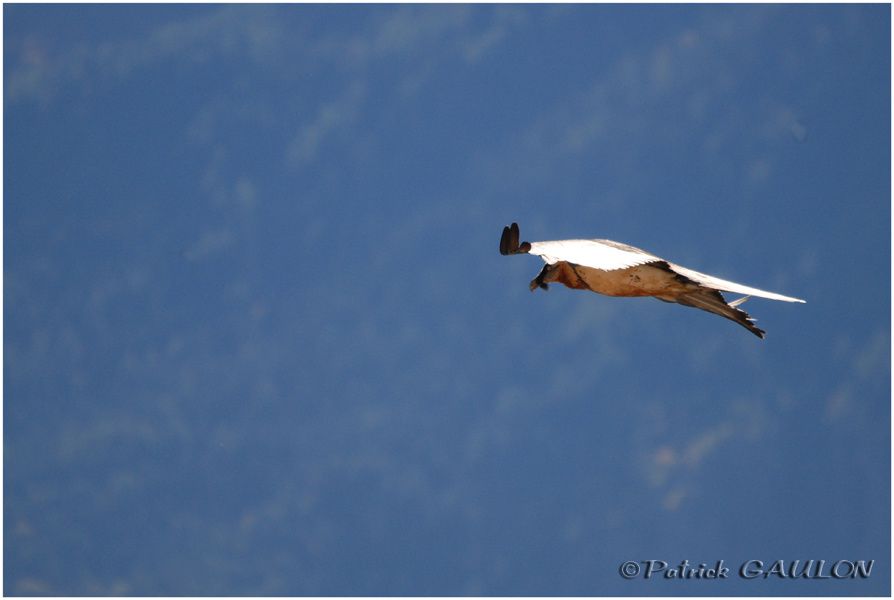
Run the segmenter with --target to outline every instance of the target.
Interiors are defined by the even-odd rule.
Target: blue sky
[[[890,6],[463,6],[89,6],[5,5],[4,10],[4,588],[5,594],[888,595],[890,591]],[[514,220],[529,240],[598,237],[628,242],[696,270],[806,299],[805,306],[754,299],[746,306],[769,334],[764,342],[714,315],[647,299],[614,299],[559,287],[532,295],[526,285],[541,266],[535,258],[499,256],[499,231]],[[617,572],[622,561],[650,559],[737,564],[747,560],[875,560],[866,580],[624,581]]]

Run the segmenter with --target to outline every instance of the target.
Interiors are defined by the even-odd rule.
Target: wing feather
[[[807,301],[801,299],[787,296],[751,287],[718,278],[685,268],[669,262],[669,265],[673,271],[703,286],[719,290],[782,301],[804,303]]]
[[[548,264],[554,264],[562,261],[596,269],[608,271],[622,269],[657,261],[661,259],[640,249],[608,240],[564,240],[560,241],[532,242],[529,253],[539,255]]]

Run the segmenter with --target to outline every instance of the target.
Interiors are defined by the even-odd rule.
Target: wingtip
[[[500,255],[509,255],[509,247],[510,229],[508,226],[504,226],[500,242]]]
[[[509,226],[504,226],[500,242],[500,253],[503,255],[526,253],[531,249],[531,245],[528,241],[520,243],[520,232],[518,223],[514,222]]]

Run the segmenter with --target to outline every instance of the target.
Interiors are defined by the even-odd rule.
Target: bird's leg
[[[530,282],[529,287],[532,292],[536,290],[538,287],[544,290],[548,290],[548,285],[544,280],[546,276],[550,273],[550,265],[546,264],[542,269],[538,275]]]

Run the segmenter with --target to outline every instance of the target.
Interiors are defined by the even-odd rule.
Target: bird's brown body
[[[671,301],[674,296],[687,292],[686,285],[673,275],[669,270],[650,265],[640,265],[614,271],[603,271],[579,266],[572,263],[562,261],[547,267],[547,273],[543,279],[544,283],[560,283],[574,289],[584,289],[610,296],[629,297],[656,296]]]

